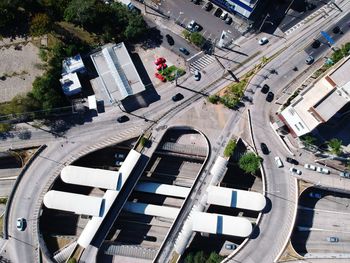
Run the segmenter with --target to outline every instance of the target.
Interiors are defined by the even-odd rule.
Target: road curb
[[[8,239],[9,235],[8,234],[8,219],[12,202],[14,196],[18,186],[22,178],[27,170],[30,166],[34,160],[47,146],[46,144],[42,145],[38,149],[27,162],[22,169],[15,182],[7,201],[4,216],[3,231],[4,235],[4,239]]]
[[[281,142],[284,147],[288,152],[289,153],[293,156],[295,156],[295,155],[289,148],[280,136],[273,127],[271,122],[269,122],[271,128],[274,132],[278,138]]]

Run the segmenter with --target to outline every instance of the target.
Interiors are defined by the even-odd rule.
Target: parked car
[[[334,243],[339,242],[339,238],[338,237],[330,236],[332,237],[327,237],[326,241],[327,240],[329,242]]]
[[[270,153],[270,152],[266,144],[265,143],[261,143],[261,145],[260,143],[261,149],[264,155],[265,154],[266,155]]]
[[[182,100],[184,97],[181,93],[178,93],[172,97],[172,99],[174,102]]]
[[[18,231],[24,231],[26,226],[26,220],[23,218],[17,218],[16,223],[16,227]]]
[[[268,43],[269,42],[267,38],[265,37],[264,37],[260,39],[258,43],[260,44],[258,45],[264,45]]]
[[[214,16],[219,17],[220,17],[223,11],[221,8],[217,8],[215,12],[214,11]]]
[[[187,29],[191,30],[195,27],[196,23],[195,20],[191,20],[187,26]]]
[[[154,63],[156,65],[158,65],[166,62],[166,59],[162,57],[160,57],[156,59]]]
[[[233,22],[231,21],[233,21],[231,16],[229,16],[225,19],[225,23],[229,25]]]
[[[201,74],[197,69],[194,73],[194,77],[196,81],[199,81],[201,77]]]
[[[119,123],[123,123],[129,121],[129,117],[125,115],[123,115],[119,117],[118,116],[117,120]]]
[[[179,51],[186,55],[189,55],[190,53],[186,48],[182,47],[178,49],[180,50]]]
[[[202,30],[203,28],[201,25],[197,24],[192,28],[192,30],[190,31],[194,32],[198,32]]]
[[[123,165],[121,164],[125,163],[122,161],[118,161],[118,159],[115,163],[115,165],[119,167]]]
[[[265,83],[261,89],[261,92],[265,94],[267,94],[269,91],[270,87],[266,84]]]
[[[322,167],[318,167],[317,166],[316,171],[323,174],[328,174],[331,172],[327,169]]]
[[[350,178],[350,173],[345,171],[343,172],[341,172],[339,173],[340,177],[349,178]]]
[[[303,173],[301,171],[293,167],[291,167],[290,170],[291,173],[294,173],[298,175],[301,175]]]
[[[158,71],[161,70],[165,69],[165,68],[168,66],[164,63],[157,65],[157,67],[156,67]]]
[[[307,65],[311,65],[314,61],[313,55],[312,57],[311,55],[307,57],[305,61]]]
[[[286,161],[289,163],[296,165],[300,164],[299,163],[298,161],[292,158],[288,157],[286,157]]]
[[[339,26],[337,26],[333,28],[332,31],[334,34],[337,34],[341,32],[341,30]]]
[[[277,166],[279,168],[283,167],[283,164],[280,158],[281,157],[276,156],[275,159],[274,159]]]
[[[228,250],[233,250],[237,248],[237,245],[235,244],[229,243],[231,244],[225,244],[225,248]]]
[[[309,164],[305,164],[304,167],[306,169],[314,171],[316,170],[316,167],[313,165]]]
[[[213,4],[211,2],[207,2],[204,6],[204,8],[206,11],[210,11],[213,7]]]
[[[125,154],[121,153],[117,153],[113,156],[117,159],[124,159],[125,158]]]
[[[172,46],[172,44],[173,46],[175,42],[172,36],[168,34],[166,34],[166,37],[168,44]]]
[[[266,101],[271,102],[273,101],[274,97],[274,93],[270,91],[269,91],[266,97]]]
[[[221,14],[220,19],[225,20],[227,18],[228,14],[229,13],[225,11]]]
[[[319,47],[320,47],[321,43],[320,41],[316,39],[312,44],[312,48],[316,48],[315,49]]]
[[[167,81],[166,80],[165,77],[157,72],[155,73],[155,77],[162,81],[163,82]]]
[[[321,199],[322,197],[323,196],[319,193],[310,192],[309,195],[310,198]]]

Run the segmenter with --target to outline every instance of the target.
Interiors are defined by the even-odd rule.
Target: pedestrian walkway
[[[191,62],[190,65],[190,72],[193,74],[195,70],[201,70],[207,66],[215,61],[215,58],[212,56],[208,55],[204,55],[204,56],[195,61]]]
[[[146,259],[153,260],[157,254],[158,250],[150,248],[146,248],[139,246],[124,245],[112,244],[108,244],[106,249],[104,251],[105,254],[110,255],[118,255],[136,258]]]

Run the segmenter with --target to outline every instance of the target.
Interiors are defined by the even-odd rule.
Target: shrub
[[[236,140],[230,140],[227,145],[224,151],[224,155],[225,157],[229,157],[232,156],[236,148],[237,144]]]
[[[259,169],[262,158],[256,155],[256,154],[252,152],[248,152],[241,156],[241,157],[239,160],[239,167],[246,173],[255,174]]]
[[[48,15],[44,13],[38,13],[37,15],[36,13],[31,21],[30,27],[30,31],[31,35],[36,36],[40,36],[50,32],[52,25],[51,21]]]
[[[202,47],[205,41],[205,38],[200,34],[201,33],[195,32],[191,34],[190,35],[190,42],[194,44],[199,47]]]
[[[215,94],[216,95],[211,95],[208,97],[208,101],[211,103],[216,104],[220,101],[220,97],[219,96]]]

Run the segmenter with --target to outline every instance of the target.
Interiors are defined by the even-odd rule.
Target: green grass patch
[[[3,229],[3,216],[1,216],[0,219],[0,236],[3,236],[3,231],[2,233]]]
[[[73,24],[65,21],[61,21],[56,23],[58,26],[67,31],[71,34],[80,39],[81,41],[90,45],[92,45],[96,44],[96,36],[93,34],[92,34],[80,27],[76,26]]]
[[[186,72],[185,70],[175,67],[177,66],[172,65],[163,70],[159,71],[159,73],[165,77],[167,81],[172,81],[174,80],[176,76],[176,71],[178,76],[179,77],[183,76]]]

